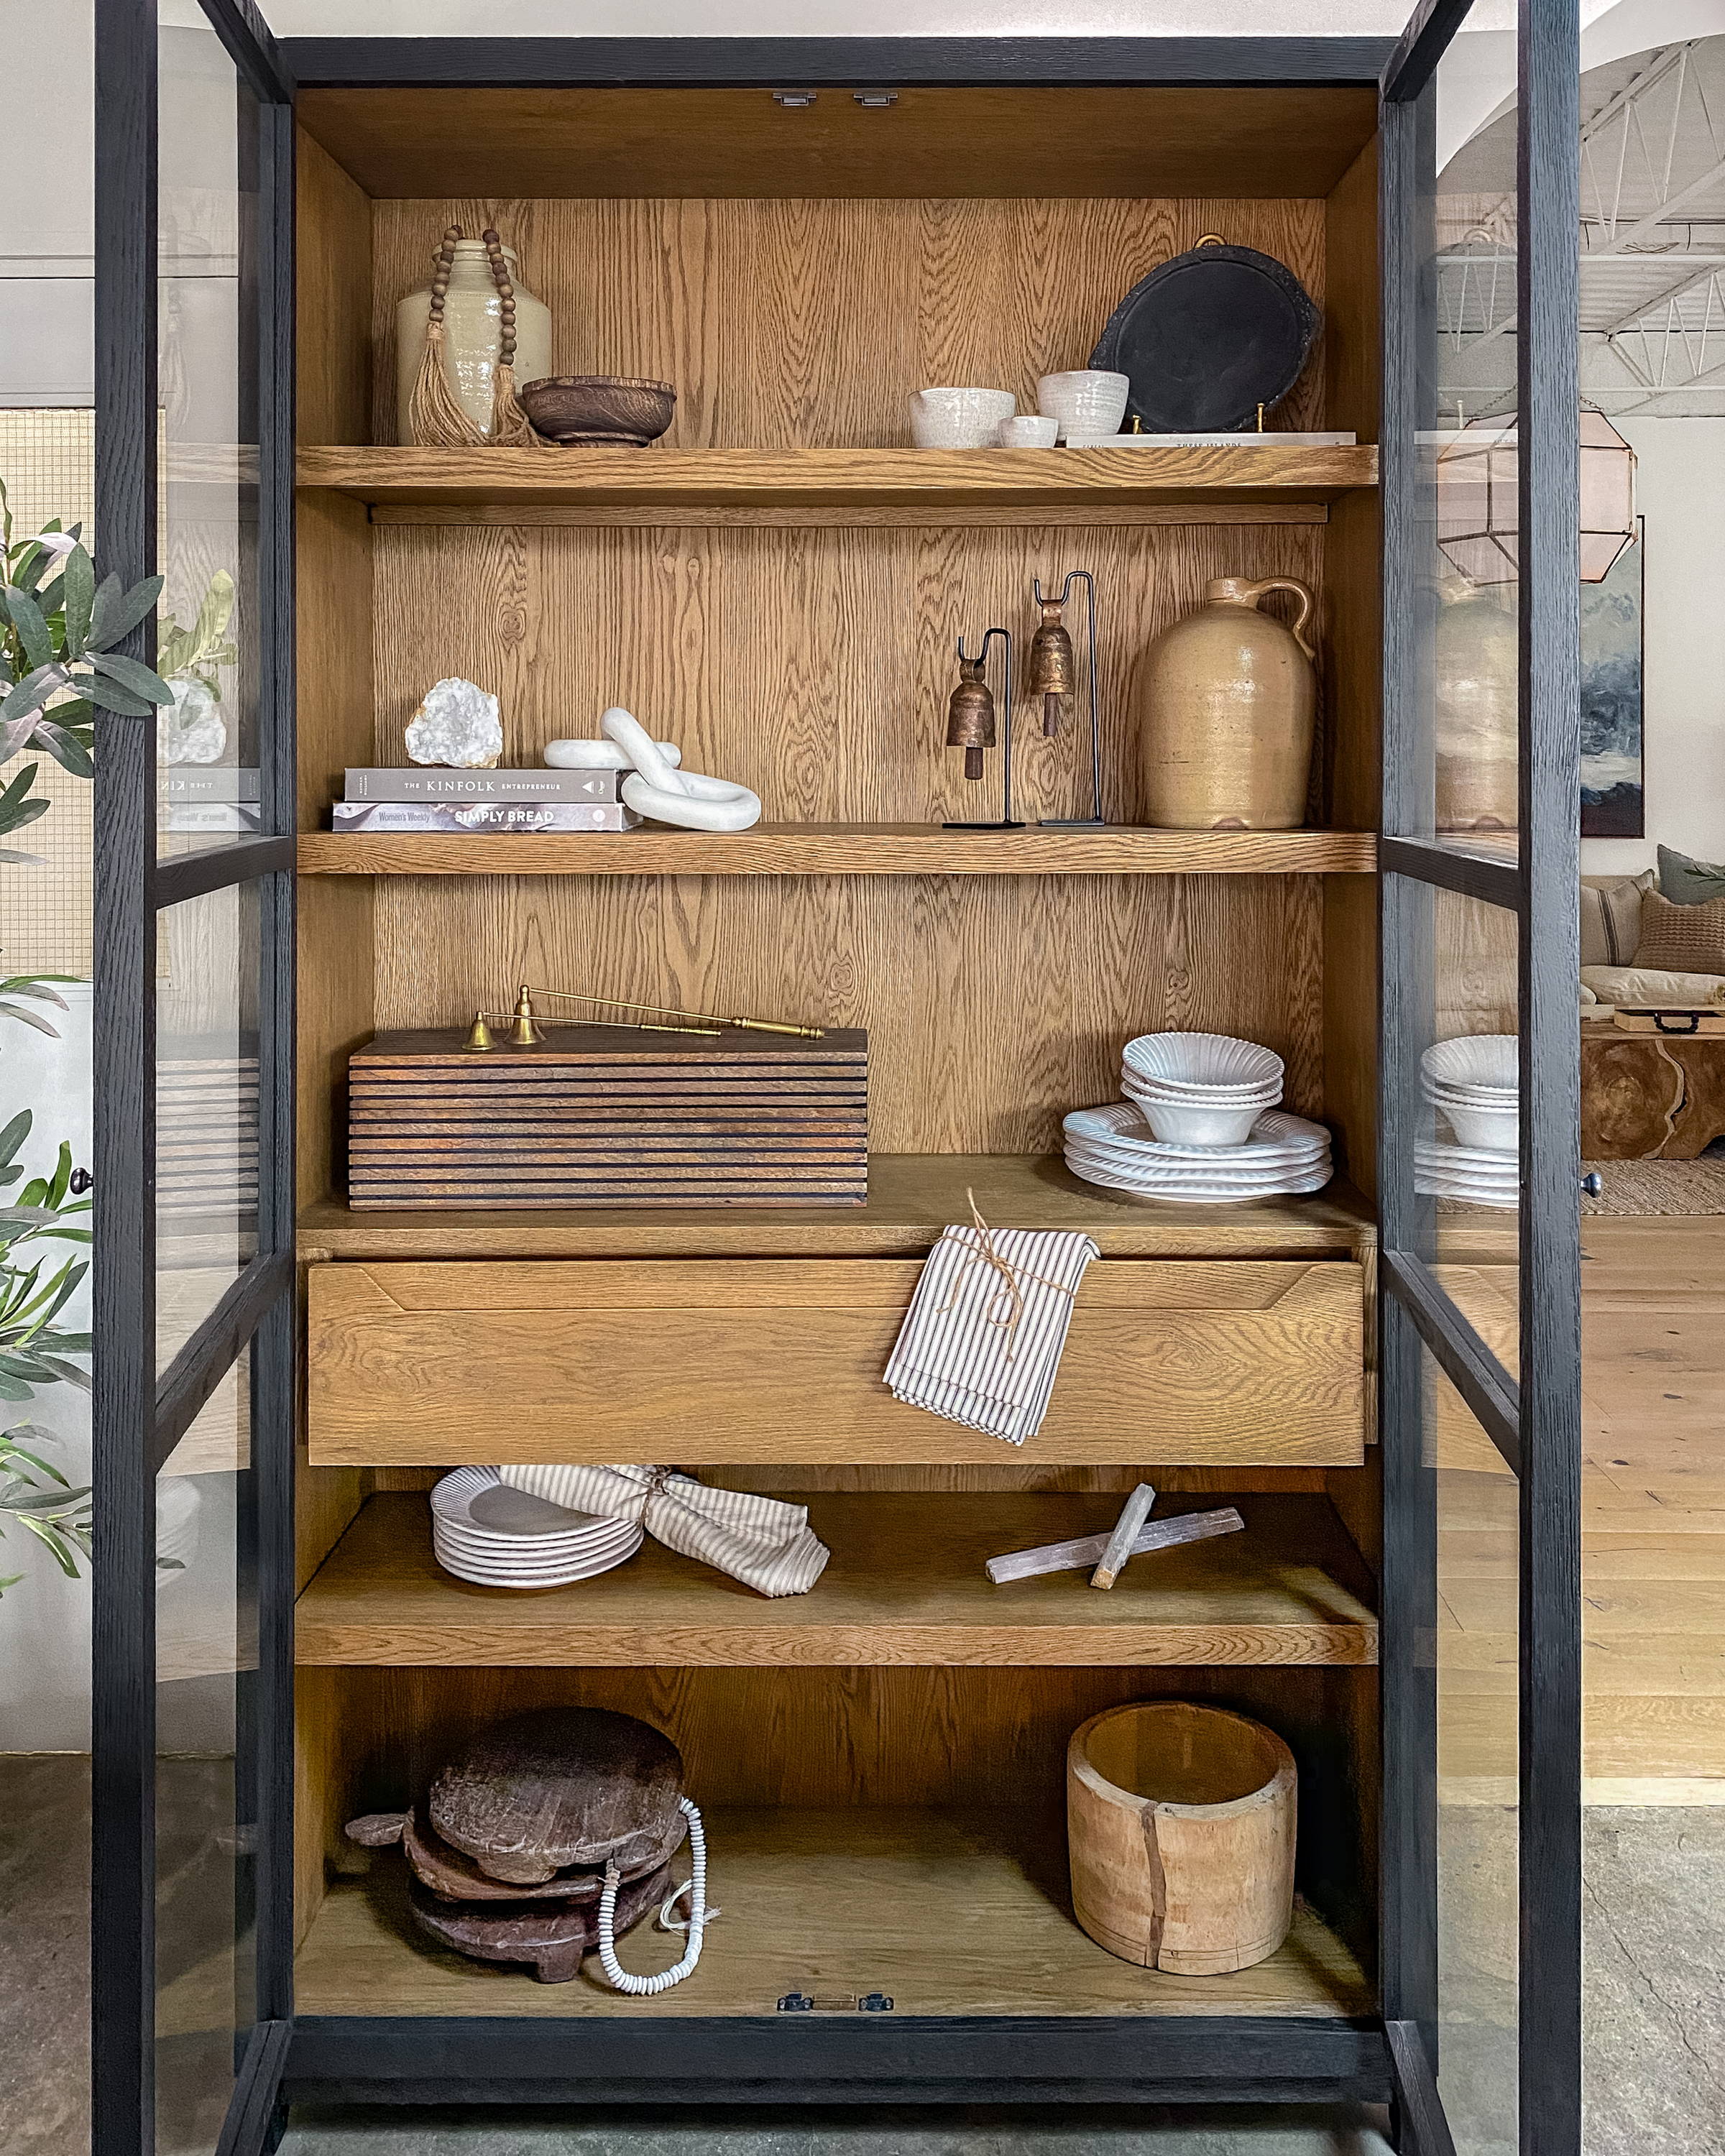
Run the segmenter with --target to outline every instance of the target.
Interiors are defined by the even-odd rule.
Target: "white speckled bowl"
[[[1045,375],[1038,382],[1038,409],[1043,415],[1055,418],[1062,438],[1073,432],[1117,435],[1123,423],[1131,384],[1127,375],[1105,370],[1081,369]]]
[[[937,387],[914,392],[909,399],[912,440],[918,449],[968,449],[995,446],[999,424],[1016,412],[1016,397],[1011,393],[978,387]]]

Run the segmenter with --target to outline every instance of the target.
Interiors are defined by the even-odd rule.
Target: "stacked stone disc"
[[[598,1709],[550,1708],[516,1717],[485,1730],[437,1774],[421,1802],[404,1812],[371,1814],[347,1823],[347,1837],[368,1848],[402,1843],[410,1869],[409,1902],[415,1923],[443,1945],[478,1959],[531,1964],[541,1982],[569,1981],[597,1943],[597,1915],[608,1863],[615,1861],[621,1876],[614,1930],[619,1938],[671,1892],[671,1859],[685,1837],[680,1753],[664,1734],[631,1717]]]

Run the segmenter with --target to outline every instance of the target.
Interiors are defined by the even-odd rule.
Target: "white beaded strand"
[[[673,1987],[691,1974],[701,1958],[704,1927],[707,1920],[706,1900],[706,1855],[703,1825],[697,1806],[685,1795],[678,1802],[688,1821],[692,1876],[687,1888],[690,1903],[686,1953],[672,1968],[652,1976],[636,1976],[624,1970],[615,1954],[614,1917],[621,1874],[614,1861],[608,1861],[598,1914],[598,1953],[606,1976],[615,1989],[629,1995],[651,1996]]]

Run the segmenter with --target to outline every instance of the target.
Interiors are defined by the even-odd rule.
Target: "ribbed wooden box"
[[[349,1060],[349,1200],[355,1209],[701,1207],[864,1204],[867,1195],[867,1033],[832,1030],[819,1040],[731,1031],[716,1040],[602,1028],[559,1028],[539,1047],[467,1053],[465,1029],[379,1034]]]

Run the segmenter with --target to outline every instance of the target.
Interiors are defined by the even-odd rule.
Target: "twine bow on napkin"
[[[638,1520],[665,1547],[713,1566],[768,1597],[806,1593],[819,1577],[831,1553],[809,1527],[807,1508],[753,1493],[710,1486],[668,1468],[637,1465],[552,1466],[501,1466],[496,1470],[501,1481],[572,1511]]]
[[[1082,1232],[990,1229],[969,1193],[973,1225],[947,1226],[926,1262],[886,1373],[886,1381],[899,1399],[1018,1445],[1035,1433],[1047,1411],[1079,1285],[1089,1264],[1100,1255],[1096,1243]]]

